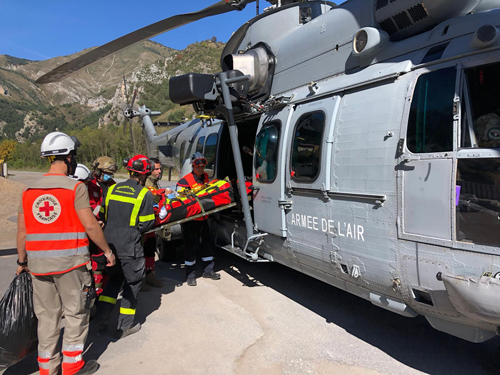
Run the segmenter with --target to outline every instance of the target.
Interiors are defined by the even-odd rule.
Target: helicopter
[[[144,106],[124,111],[127,117],[141,117],[148,153],[159,158],[164,166],[178,168],[181,177],[190,171],[189,156],[196,151],[205,152],[208,176],[219,179],[229,176],[239,198],[239,208],[210,215],[216,245],[251,262],[277,262],[365,299],[375,305],[407,317],[424,316],[433,328],[476,344],[500,335],[500,88],[500,0],[350,0],[340,5],[327,1],[273,0],[268,8],[235,31],[222,52],[220,74],[189,73],[169,79],[170,100],[181,105],[193,105],[199,117],[157,136],[152,117],[158,114]],[[56,82],[82,68],[142,40],[198,19],[241,9],[254,1],[224,0],[197,12],[174,16],[110,42],[38,78],[37,83]],[[245,180],[253,182],[250,198],[246,192]]]

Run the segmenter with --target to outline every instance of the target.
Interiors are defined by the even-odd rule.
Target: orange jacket
[[[196,181],[195,177],[193,172],[190,173],[186,175],[177,183],[178,191],[182,191],[183,189],[188,188],[193,189],[202,185]],[[207,173],[203,173],[203,181],[208,182],[209,178]],[[208,215],[192,220],[201,221],[208,219]]]
[[[46,275],[64,273],[89,263],[89,241],[85,229],[79,219],[74,206],[76,188],[81,182],[76,183],[73,190],[66,188],[43,189],[39,188],[29,188],[23,194],[23,205],[26,229],[26,250],[28,255],[30,272],[35,275]]]

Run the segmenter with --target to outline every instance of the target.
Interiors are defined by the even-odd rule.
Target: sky
[[[128,0],[0,0],[0,55],[6,54],[31,60],[43,60],[54,57],[73,54],[89,47],[99,46],[140,28],[177,14],[193,12],[210,6],[219,0],[147,0],[143,2]],[[177,49],[183,49],[189,44],[216,37],[218,41],[226,42],[234,31],[242,24],[256,15],[255,3],[251,3],[243,10],[212,17],[170,31],[152,39],[166,46]],[[266,1],[260,0],[260,10],[271,5]]]

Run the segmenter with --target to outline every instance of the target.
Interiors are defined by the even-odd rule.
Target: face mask
[[[107,174],[103,174],[102,180],[104,181],[102,182],[109,182],[112,178],[112,176]]]

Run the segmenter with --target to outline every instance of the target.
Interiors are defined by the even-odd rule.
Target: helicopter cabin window
[[[278,149],[280,132],[279,127],[280,123],[275,121],[265,125],[261,130],[257,136],[255,146],[256,154],[254,160],[254,166],[256,179],[260,182],[272,182],[276,179],[277,171]]]
[[[461,148],[500,148],[500,63],[492,64],[471,68],[464,71],[464,79],[461,108],[462,115],[461,128]]]
[[[291,163],[291,175],[294,180],[305,182],[314,182],[317,178],[320,171],[321,151],[321,147],[326,118],[325,113],[318,111],[316,112],[308,113],[301,116],[297,122],[295,128],[292,148]]]
[[[199,152],[203,153],[203,148],[205,140],[205,138],[204,136],[199,138],[196,147],[195,152]]]
[[[419,77],[415,87],[411,104],[407,133],[407,146],[410,151],[414,153],[426,153],[450,151],[453,150],[453,109],[455,92],[456,70],[454,67],[450,67],[424,74]]]
[[[184,154],[186,141],[183,141],[180,147],[179,158],[179,163],[181,166],[182,168],[182,164],[184,160]]]
[[[458,159],[456,194],[456,233],[458,241],[497,247],[500,246],[500,159],[496,158],[468,158],[466,159]]]
[[[215,133],[208,136],[205,145],[205,150],[204,155],[207,161],[206,169],[205,170],[209,177],[211,178],[214,176],[216,156],[217,144],[217,133],[216,135]]]

